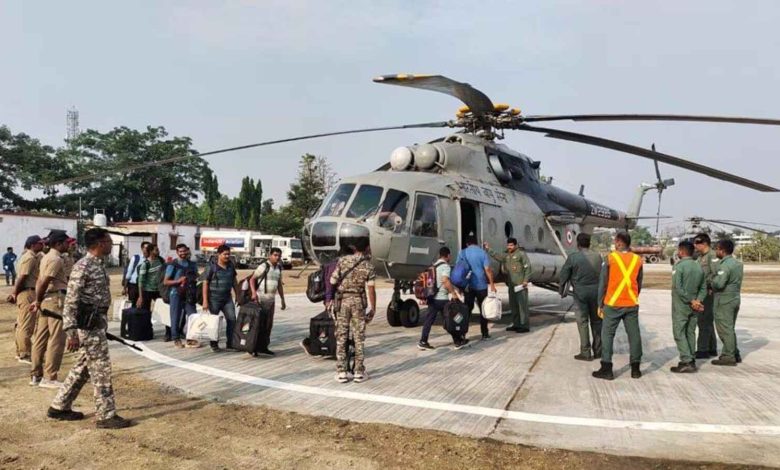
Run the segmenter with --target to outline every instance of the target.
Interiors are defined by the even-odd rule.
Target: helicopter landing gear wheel
[[[390,326],[395,327],[401,326],[401,323],[399,311],[395,301],[391,301],[387,307],[387,321]]]
[[[400,319],[401,324],[405,327],[409,328],[414,327],[419,323],[420,315],[420,310],[416,300],[408,299],[402,303],[401,308],[399,313]]]
[[[647,262],[650,264],[654,264],[659,262],[660,261],[657,255],[652,255],[648,257]]]

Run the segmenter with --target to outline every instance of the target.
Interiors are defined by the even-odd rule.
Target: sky
[[[15,132],[25,132],[51,145],[62,145],[67,107],[74,106],[80,111],[80,127],[104,131],[122,125],[140,129],[161,124],[173,135],[190,136],[199,151],[320,132],[451,119],[461,103],[446,95],[371,83],[374,76],[399,72],[440,74],[474,85],[497,102],[506,102],[530,114],[595,113],[687,113],[780,118],[780,33],[780,1],[685,1],[440,1],[158,1],[108,2],[104,1],[40,2],[1,0],[0,5],[0,43],[4,44],[0,91],[0,122]],[[560,123],[557,127],[650,147],[780,187],[780,127],[690,123]],[[440,137],[447,131],[418,129],[312,140],[207,157],[219,179],[221,191],[234,197],[245,174],[262,180],[266,196],[282,203],[302,153],[325,155],[340,177],[369,172],[386,162],[394,148]],[[617,209],[626,210],[639,182],[655,180],[652,161],[602,149],[515,131],[503,143],[542,162],[542,172],[560,186],[576,192],[584,183],[586,196]],[[663,178],[675,178],[677,184],[664,193],[662,213],[673,217],[666,225],[692,215],[780,224],[780,194],[762,193],[661,164]],[[642,215],[656,214],[656,196],[647,197]]]

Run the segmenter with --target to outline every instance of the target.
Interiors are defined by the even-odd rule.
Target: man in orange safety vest
[[[618,232],[614,238],[615,249],[607,256],[602,264],[599,283],[599,315],[602,319],[602,350],[601,369],[592,373],[593,377],[609,380],[614,379],[612,367],[613,342],[617,328],[622,319],[628,338],[630,352],[631,378],[641,378],[640,364],[642,353],[641,337],[638,319],[639,305],[638,298],[641,290],[643,271],[641,256],[630,251],[631,237],[627,232]]]

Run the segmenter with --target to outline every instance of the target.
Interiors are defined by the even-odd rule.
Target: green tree
[[[151,168],[132,169],[134,166],[178,156],[197,155],[189,137],[169,137],[164,127],[147,127],[144,132],[124,127],[118,127],[105,133],[88,129],[58,152],[58,160],[62,166],[62,175],[77,176],[101,173],[101,178],[75,181],[68,184],[73,193],[70,198],[81,196],[85,207],[103,208],[110,220],[144,220],[152,218],[168,222],[175,220],[175,209],[190,204],[215,182],[207,163],[202,158],[196,157]],[[102,176],[102,172],[115,169],[119,170]]]
[[[638,226],[630,231],[630,235],[632,240],[632,245],[639,246],[651,245],[655,242],[653,236],[648,228],[643,226]]]
[[[753,235],[752,243],[741,248],[740,253],[744,261],[757,261],[761,262],[770,261],[777,261],[780,257],[780,239],[763,234],[757,233]]]
[[[7,126],[0,126],[0,208],[38,209],[46,206],[45,201],[28,200],[19,193],[23,190],[44,189],[41,183],[52,175],[55,168],[54,149],[23,133],[13,134]],[[49,190],[44,192],[47,199],[55,194],[53,190]]]

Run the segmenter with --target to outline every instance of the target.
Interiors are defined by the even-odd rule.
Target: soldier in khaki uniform
[[[368,247],[369,243],[367,238],[359,238],[354,243],[355,254],[341,257],[329,281],[336,287],[336,305],[337,375],[336,380],[341,383],[345,383],[349,381],[347,370],[347,345],[350,328],[352,330],[355,350],[355,370],[353,379],[357,384],[368,379],[364,363],[364,346],[366,325],[372,320],[375,313],[376,301],[375,281],[376,275],[368,253]],[[368,290],[368,301],[366,301],[366,286]],[[370,311],[365,313],[368,306]]]
[[[30,312],[30,306],[35,299],[35,287],[38,280],[40,257],[44,244],[40,236],[35,235],[27,238],[24,252],[19,263],[19,273],[12,293],[6,301],[17,304],[18,310],[15,335],[17,360],[22,363],[31,364],[32,340],[37,318],[35,312]]]
[[[483,246],[490,256],[501,263],[502,270],[506,277],[513,324],[505,329],[511,331],[518,333],[526,333],[530,331],[528,298],[528,285],[532,272],[532,268],[529,260],[523,249],[519,247],[516,238],[507,238],[507,253],[497,253],[490,249],[488,244],[484,242]]]
[[[706,359],[718,356],[717,347],[717,339],[714,325],[712,280],[717,272],[718,259],[715,254],[715,250],[711,249],[711,240],[708,234],[704,233],[699,233],[694,240],[694,246],[698,254],[698,262],[704,273],[707,291],[707,295],[703,303],[705,310],[697,315],[698,333],[696,359]]]
[[[69,281],[62,314],[63,328],[67,335],[67,345],[70,352],[80,351],[78,358],[47,412],[48,417],[59,420],[70,421],[83,419],[83,413],[71,410],[73,403],[88,380],[93,383],[96,410],[97,428],[110,429],[124,428],[130,426],[131,422],[117,415],[111,373],[111,366],[106,335],[107,321],[107,313],[111,300],[109,288],[109,278],[102,258],[111,253],[112,243],[111,238],[105,230],[96,228],[85,232],[85,242],[89,251],[87,255],[76,263]]]
[[[590,361],[594,359],[600,359],[602,355],[602,344],[601,340],[602,320],[598,314],[598,294],[600,270],[603,261],[599,253],[590,250],[591,238],[590,234],[580,233],[577,237],[578,251],[570,254],[567,258],[561,271],[559,279],[559,293],[562,298],[566,296],[567,283],[571,282],[577,307],[577,314],[576,318],[580,339],[580,353],[573,357],[577,360]]]
[[[36,285],[35,300],[30,307],[31,311],[37,314],[37,319],[32,348],[32,360],[31,385],[36,385],[47,388],[58,388],[62,385],[58,380],[58,375],[65,347],[65,335],[62,329],[62,320],[39,315],[40,310],[45,309],[61,314],[62,310],[67,282],[62,254],[68,247],[68,236],[63,232],[54,232],[48,239],[50,250],[41,260],[39,278]]]

